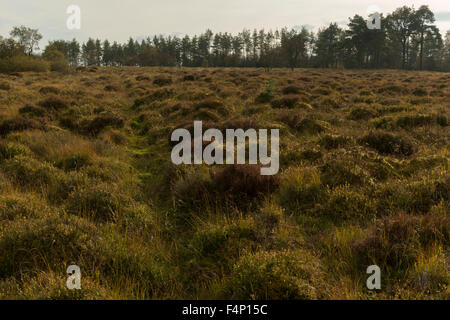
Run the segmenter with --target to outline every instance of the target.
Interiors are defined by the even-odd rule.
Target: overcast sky
[[[39,29],[44,36],[41,46],[45,45],[48,40],[76,38],[83,42],[90,36],[96,38],[125,41],[131,36],[135,38],[158,34],[198,34],[209,28],[215,32],[224,31],[236,33],[245,28],[258,28],[272,29],[305,25],[317,28],[335,21],[344,25],[353,14],[366,15],[369,6],[378,6],[384,14],[404,5],[413,5],[417,8],[427,3],[437,16],[437,24],[443,34],[450,29],[450,0],[278,0],[108,0],[0,0],[0,35],[6,36],[14,25],[24,25]],[[81,30],[68,30],[66,26],[67,8],[70,4],[78,5],[81,9]]]

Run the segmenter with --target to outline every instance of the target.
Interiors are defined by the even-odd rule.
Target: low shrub
[[[265,251],[244,255],[235,265],[231,274],[219,290],[219,298],[225,299],[252,300],[309,300],[319,298],[323,296],[323,286],[320,282],[321,268],[318,260],[306,251],[302,250],[294,251]]]
[[[195,76],[193,75],[186,75],[183,77],[183,81],[195,81]]]
[[[291,128],[301,133],[306,134],[317,134],[326,131],[328,127],[328,123],[323,121],[305,118],[298,114],[287,114],[282,116],[280,120],[285,123]]]
[[[265,91],[265,92],[260,93],[255,99],[255,103],[261,104],[265,103],[269,103],[270,102],[274,99],[274,95],[270,92]]]
[[[26,72],[46,72],[50,70],[50,66],[48,62],[42,59],[30,56],[23,55],[15,56],[14,57],[6,58],[0,60],[0,73]]]
[[[59,60],[50,61],[50,70],[56,72],[63,73],[61,74],[66,74],[70,72],[70,67],[68,61],[65,59],[57,59]]]
[[[321,175],[321,181],[324,185],[333,186],[344,185],[348,184],[352,186],[355,186],[369,183],[370,179],[370,175],[356,163],[352,161],[338,160],[330,160],[320,167]]]
[[[261,201],[263,196],[270,194],[278,188],[279,184],[279,179],[277,175],[271,176],[264,176],[260,174],[261,166],[257,165],[229,165],[225,167],[215,170],[212,174],[211,178],[214,188],[219,194],[219,196],[224,198],[229,199],[240,206],[245,207],[246,204],[255,200]]]
[[[46,109],[53,110],[58,110],[67,109],[69,105],[67,101],[61,98],[56,96],[52,96],[52,97],[47,98],[39,102],[38,105]]]
[[[60,160],[56,163],[56,167],[57,167],[66,171],[76,170],[80,170],[83,167],[90,164],[91,162],[90,156],[87,154],[83,154],[77,153],[69,156],[65,158]]]
[[[203,226],[196,231],[189,242],[184,258],[187,262],[186,268],[190,279],[194,278],[205,281],[224,272],[230,272],[234,263],[239,257],[242,250],[253,250],[258,247],[257,240],[257,230],[255,230],[255,225],[247,220],[241,220],[241,221],[229,224],[219,226],[210,224]]]
[[[189,173],[174,183],[172,192],[175,205],[179,212],[193,211],[197,210],[201,212],[207,207],[213,203],[210,193],[212,189],[212,184],[209,175],[199,172],[192,173]],[[185,219],[188,217],[184,215],[180,219]]]
[[[426,96],[428,95],[428,91],[426,89],[422,88],[415,88],[417,89],[413,90],[412,94],[416,96],[422,96],[420,97]]]
[[[144,105],[148,105],[156,101],[160,101],[168,99],[174,95],[174,91],[171,89],[163,88],[158,90],[157,90],[148,95],[141,98],[136,99],[133,106],[134,108]]]
[[[111,288],[98,284],[97,281],[89,277],[83,277],[83,284],[80,290],[72,290],[68,289],[66,283],[62,281],[59,273],[53,272],[36,272],[36,275],[23,275],[19,281],[14,276],[0,281],[0,299],[29,300],[44,300],[48,299],[53,300],[105,300],[113,297],[117,299],[125,298],[112,292]]]
[[[149,81],[150,79],[150,77],[148,76],[142,75],[140,75],[135,78],[137,82],[138,81]]]
[[[63,73],[68,73],[70,69],[69,63],[63,52],[60,51],[55,49],[49,49],[51,50],[47,50],[43,53],[43,57],[50,65],[51,72],[52,71]]]
[[[348,117],[349,120],[368,120],[377,116],[377,112],[374,110],[366,108],[360,107],[354,107],[356,108],[352,108]]]
[[[376,150],[381,154],[405,156],[411,156],[414,152],[414,147],[412,143],[408,140],[400,136],[393,135],[389,133],[383,132],[371,132],[365,136],[359,139],[360,144],[365,145]]]
[[[288,86],[282,89],[282,93],[285,95],[292,94],[297,94],[301,93],[301,89],[299,87],[295,86]]]
[[[333,91],[329,88],[321,87],[317,87],[312,90],[312,94],[313,93],[317,95],[320,95],[325,96],[330,95],[332,92]]]
[[[387,85],[389,86],[385,86],[378,89],[378,93],[391,94],[406,94],[408,93],[408,89],[406,87],[398,85]]]
[[[295,129],[300,132],[306,134],[317,134],[326,131],[328,127],[329,126],[327,122],[305,118],[301,120],[295,125]]]
[[[326,202],[317,209],[317,214],[328,217],[337,223],[352,219],[367,220],[371,219],[376,213],[376,207],[374,201],[369,198],[360,191],[353,190],[347,185],[342,185],[328,191],[328,193]]]
[[[194,109],[192,110],[198,111],[202,109],[212,110],[217,112],[222,115],[226,115],[228,114],[228,110],[227,109],[221,101],[210,99],[208,99],[194,104],[192,108]]]
[[[169,78],[158,77],[154,79],[153,84],[154,84],[161,87],[164,86],[172,84],[172,80],[173,79]]]
[[[85,186],[80,189],[74,190],[70,195],[68,199],[66,208],[68,213],[83,217],[91,218],[91,219],[99,221],[114,221],[120,213],[121,206],[126,205],[125,200],[116,190],[112,190],[110,186],[103,184],[101,185],[97,185]]]
[[[42,217],[47,215],[51,212],[43,200],[34,195],[9,194],[0,196],[0,219],[4,220],[8,220],[35,218]]]
[[[26,221],[20,220],[1,229],[3,235],[0,239],[0,277],[3,278],[14,275],[20,276],[28,272],[35,272],[48,266],[58,266],[61,270],[71,264],[80,264],[81,257],[91,257],[99,252],[95,249],[96,240],[98,233],[96,226],[75,217],[63,217],[65,216],[56,217],[52,216],[44,219],[30,219]]]
[[[108,85],[104,87],[104,90],[108,92],[116,92],[120,90],[118,86],[112,85]]]
[[[303,169],[297,168],[288,170],[282,177],[278,194],[280,205],[290,213],[296,215],[301,215],[310,213],[315,207],[326,199],[327,189],[321,184],[320,177],[320,173],[314,168],[309,168]]]
[[[0,83],[0,90],[9,91],[11,89],[11,85],[7,82],[3,82],[5,81],[1,82]]]
[[[409,115],[405,116],[397,117],[396,121],[396,125],[402,128],[412,128],[422,126],[431,125],[437,122],[435,117],[431,115]]]
[[[26,115],[34,117],[44,117],[47,113],[47,111],[43,108],[32,104],[28,104],[19,109],[19,114]]]
[[[85,120],[80,123],[80,129],[83,134],[89,135],[96,136],[107,127],[117,128],[116,129],[124,127],[124,122],[123,118],[115,114],[108,112],[103,112],[91,120]]]
[[[367,237],[361,240],[354,241],[353,249],[360,265],[366,266],[375,264],[388,271],[404,271],[413,265],[417,258],[420,249],[432,246],[438,243],[444,244],[450,242],[450,218],[447,216],[437,215],[415,216],[400,213],[394,216],[385,218],[377,224],[374,228],[370,229]]]
[[[299,98],[297,97],[283,97],[283,98],[272,100],[271,104],[272,108],[286,108],[291,109],[295,107],[299,101]]]
[[[404,209],[410,212],[419,213],[428,213],[433,206],[438,204],[442,201],[446,202],[450,202],[450,177],[446,177],[448,178],[432,179],[428,178],[418,182],[411,183],[406,186],[407,196],[403,205]]]
[[[10,133],[17,132],[34,129],[38,128],[42,128],[42,125],[38,122],[32,119],[29,119],[22,116],[18,116],[16,117],[4,120],[0,122],[0,134],[1,136],[5,136],[9,134]]]
[[[350,144],[353,140],[351,137],[344,136],[330,135],[325,135],[320,139],[319,144],[325,148],[325,149],[330,150],[344,147]]]
[[[26,146],[22,144],[18,143],[10,142],[1,141],[3,142],[0,142],[0,161],[14,158],[14,157],[22,155],[23,156],[27,156],[31,154],[31,153],[30,149]]]
[[[50,164],[45,162],[41,162],[35,159],[25,156],[20,155],[3,162],[2,167],[5,174],[18,186],[22,188],[32,188],[41,192],[41,188],[53,183],[58,178],[58,170]]]

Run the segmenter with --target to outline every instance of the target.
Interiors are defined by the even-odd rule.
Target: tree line
[[[210,29],[199,35],[179,37],[175,36],[156,36],[139,41],[131,38],[125,43],[111,42],[107,40],[91,39],[81,44],[76,40],[68,41],[61,40],[51,41],[45,48],[42,55],[47,60],[63,59],[73,66],[174,66],[197,67],[263,67],[267,69],[278,67],[288,67],[293,69],[299,67],[378,69],[387,68],[421,70],[450,71],[450,30],[443,37],[436,25],[434,13],[426,6],[421,6],[418,10],[412,7],[402,6],[386,16],[381,15],[381,29],[369,29],[365,18],[359,15],[350,18],[346,29],[333,22],[315,33],[306,29],[256,30],[251,31],[246,29],[235,35],[228,33],[213,33]],[[10,57],[19,54],[33,55],[42,37],[37,30],[21,27],[15,27],[7,39],[0,38],[0,58]]]

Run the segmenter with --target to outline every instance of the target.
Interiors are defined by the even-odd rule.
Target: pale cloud
[[[122,41],[126,41],[129,36],[140,37],[157,34],[193,34],[202,32],[209,28],[215,31],[226,31],[236,33],[245,28],[258,28],[272,29],[305,25],[319,27],[335,22],[343,23],[355,14],[365,15],[369,6],[378,6],[383,13],[387,13],[402,5],[413,5],[417,8],[426,3],[437,15],[437,24],[443,33],[450,28],[450,0],[411,1],[405,0],[315,0],[251,0],[130,0],[123,1],[117,0],[0,0],[0,34],[5,36],[14,25],[24,25],[39,29],[45,35],[43,45],[50,39],[67,39],[76,38],[83,41],[90,37]],[[66,8],[72,4],[80,6],[82,13],[82,28],[78,31],[66,29]]]

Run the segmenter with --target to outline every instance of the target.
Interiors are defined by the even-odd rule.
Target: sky
[[[348,22],[348,18],[358,14],[366,16],[369,8],[378,8],[383,13],[388,13],[403,5],[418,7],[426,3],[435,14],[437,19],[436,24],[444,35],[450,28],[450,0],[277,0],[114,0],[0,0],[0,35],[6,37],[13,26],[22,25],[38,29],[45,36],[40,46],[45,46],[49,40],[63,39],[68,40],[75,38],[80,41],[85,41],[90,37],[124,42],[130,37],[141,39],[150,35],[163,34],[190,35],[202,33],[208,28],[215,32],[228,32],[237,33],[245,29],[280,29],[284,27],[307,26],[315,30],[332,22],[344,25]],[[78,5],[81,10],[81,30],[69,30],[65,24],[69,16],[66,12],[69,5]]]

